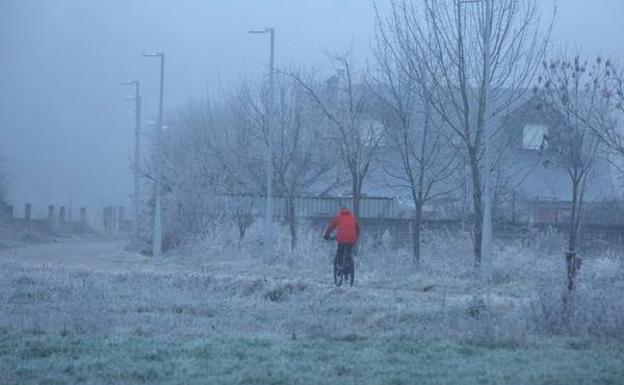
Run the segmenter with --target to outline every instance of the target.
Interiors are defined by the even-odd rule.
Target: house
[[[564,119],[552,108],[534,96],[507,115],[504,121],[504,135],[508,141],[508,154],[500,170],[506,182],[508,220],[523,222],[554,223],[565,223],[569,219],[572,196],[572,185],[566,168],[551,155],[556,148],[566,144],[559,139],[565,134]],[[600,145],[592,159],[583,196],[585,213],[584,223],[605,224],[624,223],[620,203],[623,197],[622,191],[618,186],[619,175],[605,156],[606,152]],[[601,207],[611,207],[605,211]]]
[[[572,195],[572,185],[565,167],[556,161],[550,152],[559,146],[558,140],[565,132],[564,119],[559,113],[536,97],[532,95],[518,103],[514,109],[496,123],[499,127],[493,136],[495,171],[492,175],[493,213],[496,222],[519,223],[564,224],[569,220]],[[624,197],[620,186],[621,176],[604,155],[605,151],[600,147],[592,160],[584,193],[583,222],[587,224],[624,224]],[[437,191],[449,191],[449,195],[436,199],[425,206],[425,220],[469,220],[471,209],[471,189],[467,167],[458,164],[456,175],[437,185]],[[387,174],[389,168],[391,174],[401,174],[400,158],[390,149],[386,149],[379,154],[383,166],[378,164],[372,171],[365,185],[365,193],[370,196],[396,198],[401,209],[396,211],[402,218],[410,218],[408,206],[412,205],[409,189]]]
[[[493,207],[495,227],[507,224],[524,224],[559,225],[563,229],[569,220],[571,203],[571,181],[565,168],[550,157],[548,153],[558,146],[557,140],[565,130],[564,118],[533,94],[517,102],[511,112],[493,122],[497,128],[493,137],[495,171],[492,175]],[[379,152],[376,161],[364,182],[361,215],[374,228],[380,223],[407,231],[414,212],[409,188],[388,175],[401,173],[401,162],[390,142],[385,142]],[[584,223],[600,225],[624,224],[624,208],[622,202],[621,190],[617,185],[617,173],[600,151],[592,162],[584,195]],[[449,223],[470,223],[472,208],[472,194],[468,167],[460,161],[454,166],[454,175],[435,186],[436,192],[448,192],[424,206],[424,220],[431,225],[442,222]],[[331,216],[343,205],[349,206],[351,190],[348,176],[342,166],[337,165],[334,170],[328,173],[309,189],[308,196],[298,198],[296,204],[296,215],[300,218],[323,218]],[[284,199],[276,198],[275,207],[276,216],[284,217],[287,209]],[[445,145],[440,160],[453,156],[454,150]],[[262,198],[257,197],[253,205],[259,215],[263,208]],[[372,120],[385,111],[372,111],[368,118]],[[328,90],[335,88],[336,79],[332,78],[328,83]]]

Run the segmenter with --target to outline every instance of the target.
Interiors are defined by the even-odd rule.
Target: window
[[[547,148],[548,140],[548,127],[544,125],[538,124],[528,124],[523,128],[522,135],[522,147],[525,149],[534,150],[538,150]]]

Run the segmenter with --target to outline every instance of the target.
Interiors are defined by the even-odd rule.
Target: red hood
[[[336,241],[339,243],[350,244],[356,244],[359,234],[359,226],[355,215],[349,210],[345,208],[342,208],[330,223],[324,235],[327,240],[333,230],[337,229]]]

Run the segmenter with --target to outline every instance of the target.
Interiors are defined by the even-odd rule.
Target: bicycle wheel
[[[333,272],[335,285],[337,286],[341,286],[343,279],[342,265],[341,267],[338,262],[338,258],[336,257],[334,261]]]

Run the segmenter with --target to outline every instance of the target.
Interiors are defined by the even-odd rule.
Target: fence
[[[26,203],[19,214],[13,205],[5,205],[0,208],[0,222],[5,225],[5,233],[10,231],[14,233],[34,231],[53,234],[71,233],[75,234],[89,232],[94,229],[108,233],[113,233],[130,231],[133,227],[133,221],[127,218],[126,209],[121,206],[106,206],[101,211],[84,207],[75,208],[71,206],[59,205],[49,205],[36,208],[30,203]]]
[[[352,207],[352,199],[339,197],[299,197],[294,199],[295,212],[295,216],[299,218],[309,218],[331,216],[335,215],[341,207]],[[396,199],[390,198],[365,197],[361,199],[359,218],[399,218],[405,210],[402,210]],[[216,207],[221,207],[227,213],[231,213],[242,207],[248,210],[253,214],[260,215],[264,210],[266,202],[266,198],[261,196],[233,195],[223,195],[215,198]],[[287,199],[283,197],[273,197],[273,203],[274,211],[273,213],[276,218],[286,218],[288,209]]]
[[[23,216],[18,217],[13,206],[9,205],[5,206],[3,211],[0,216],[0,223],[2,227],[0,230],[0,238],[7,240],[42,241],[51,239],[50,237],[66,234],[81,234],[89,232],[90,228],[87,222],[86,209],[82,208],[75,213],[72,207],[48,205],[47,210],[47,216],[34,215],[33,205],[25,203],[24,207]]]
[[[495,239],[512,241],[511,240],[521,241],[525,243],[530,243],[540,234],[550,234],[556,236],[564,241],[570,226],[563,224],[534,224],[503,222],[493,223],[493,230]],[[361,221],[362,227],[368,235],[380,240],[382,235],[386,232],[390,234],[395,244],[402,246],[409,245],[412,241],[412,234],[414,223],[413,219],[401,218],[363,218]],[[580,229],[578,243],[581,248],[598,250],[604,247],[611,246],[624,247],[624,225],[583,224]],[[444,220],[424,219],[422,227],[428,231],[469,235],[472,230],[472,225],[469,221],[455,220]],[[312,220],[316,225],[321,226],[327,223],[330,217],[317,217]]]
[[[380,238],[385,232],[389,232],[396,244],[410,244],[414,224],[410,208],[400,204],[397,199],[364,197],[361,201],[359,219],[364,230],[370,236]],[[556,221],[550,222],[543,217],[537,217],[541,222],[533,222],[536,217],[515,215],[516,221],[500,218],[494,222],[494,234],[496,238],[507,240],[520,240],[528,242],[539,233],[557,234],[563,237],[568,232],[568,226],[563,215],[555,216]],[[342,206],[351,207],[351,198],[323,197],[300,197],[295,199],[295,214],[297,218],[310,220],[316,227],[323,227]],[[604,244],[624,246],[624,224],[612,223],[592,223],[588,221],[582,225],[579,242],[581,246],[588,247]],[[262,216],[266,202],[264,197],[228,195],[219,197],[215,202],[219,206],[224,207],[227,213],[237,212],[234,208],[245,206],[251,215]],[[422,226],[429,230],[469,234],[472,229],[470,218],[461,218],[443,219],[426,211]],[[287,211],[287,203],[285,198],[274,198],[274,217],[285,218]],[[532,208],[540,209],[543,205],[527,205],[526,211]],[[598,211],[595,207],[592,211]],[[594,218],[589,216],[589,220]]]

